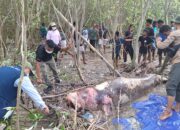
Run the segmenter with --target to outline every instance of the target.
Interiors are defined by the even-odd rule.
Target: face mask
[[[48,54],[52,54],[53,52],[54,51],[50,51],[46,50],[46,51]]]
[[[56,31],[56,27],[52,27],[53,32],[55,29]]]

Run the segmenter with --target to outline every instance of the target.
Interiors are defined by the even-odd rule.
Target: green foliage
[[[32,112],[28,114],[28,117],[31,121],[36,122],[40,121],[44,116],[40,113],[36,111],[30,111]]]
[[[5,59],[7,60],[3,60],[0,62],[0,66],[11,66],[13,63],[12,59]]]
[[[29,62],[33,63],[35,61],[35,57],[36,55],[34,51],[28,51],[27,54],[27,58]]]

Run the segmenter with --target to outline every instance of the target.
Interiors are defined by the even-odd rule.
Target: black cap
[[[52,40],[47,40],[46,42],[49,48],[55,48],[56,45],[55,44]]]

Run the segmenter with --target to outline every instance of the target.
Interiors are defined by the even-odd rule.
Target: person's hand
[[[41,78],[37,78],[37,82],[38,84],[42,84],[43,82]]]
[[[49,115],[49,108],[46,106],[47,107],[43,108],[42,112],[47,115],[48,113]]]
[[[67,49],[68,49],[72,48],[72,44],[67,44]]]
[[[161,37],[157,37],[156,40],[158,42],[162,41],[162,38]]]

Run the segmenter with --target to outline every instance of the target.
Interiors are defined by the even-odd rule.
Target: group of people
[[[159,65],[156,67],[161,67],[162,65],[162,54],[166,55],[166,49],[155,49],[157,48],[156,41],[156,37],[160,36],[164,38],[161,40],[165,40],[169,34],[170,32],[175,30],[174,25],[172,20],[171,22],[171,26],[167,25],[164,25],[164,21],[162,20],[154,21],[151,19],[147,19],[146,22],[146,27],[143,31],[142,37],[141,35],[139,38],[140,46],[139,50],[138,63],[142,62],[141,61],[141,57],[143,56],[143,63],[146,63],[147,59],[150,61],[150,62],[155,60],[155,56],[156,50],[158,50],[157,52],[159,60]]]
[[[48,86],[43,92],[47,93],[53,89],[53,83],[49,80],[47,68],[49,67],[53,74],[54,82],[59,84],[60,82],[55,61],[58,60],[58,52],[62,52],[64,51],[68,53],[68,51],[72,46],[67,43],[67,38],[65,34],[62,29],[58,29],[56,23],[52,22],[47,30],[46,28],[44,22],[40,28],[40,34],[42,41],[37,48],[36,53],[36,64],[35,64],[37,79],[37,83],[44,83]],[[171,26],[165,25],[161,19],[157,22],[150,19],[146,19],[146,27],[143,31],[142,36],[139,37],[140,44],[138,62],[140,63],[142,55],[143,57],[143,62],[146,62],[147,58],[150,61],[155,58],[155,51],[158,47],[159,65],[161,65],[162,59],[162,53],[165,52],[167,47],[172,47],[180,44],[180,17],[177,17],[175,22],[171,22]],[[101,26],[94,24],[91,29],[83,28],[81,33],[86,41],[80,40],[80,47],[82,54],[84,65],[85,63],[85,57],[84,53],[86,49],[86,42],[89,41],[92,46],[96,47],[97,43],[104,48],[104,54],[106,47],[107,43],[112,41],[116,44],[113,49],[113,59],[115,58],[117,66],[118,60],[120,57],[120,51],[123,44],[124,62],[128,61],[127,60],[127,54],[129,54],[132,61],[134,52],[132,44],[133,44],[133,25],[130,25],[128,29],[124,34],[123,38],[117,30],[115,33],[115,37],[113,38],[107,29],[102,24]],[[3,118],[7,111],[5,107],[16,107],[17,87],[20,81],[20,77],[22,69],[22,66],[4,66],[0,68],[0,77],[0,119],[4,119]],[[167,107],[163,113],[160,118],[162,120],[166,119],[172,115],[173,104],[174,100],[177,102],[174,110],[179,113],[180,109],[180,78],[179,80],[180,72],[180,52],[177,48],[177,52],[172,59],[173,65],[166,88],[168,97],[168,103]],[[29,62],[25,62],[25,67],[23,71],[24,75],[22,82],[22,89],[34,102],[36,106],[46,114],[49,114],[49,109],[36,89],[29,78],[34,75],[32,66]],[[73,25],[74,27],[73,33],[71,36],[74,42],[74,47],[77,47],[78,38],[76,24],[74,21]],[[92,52],[94,50],[89,50]]]

